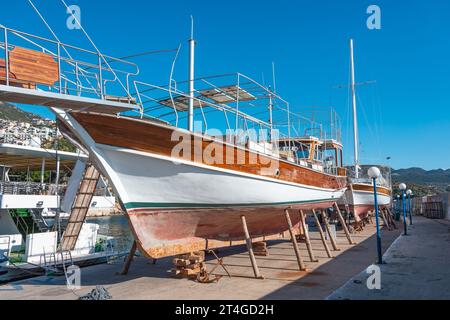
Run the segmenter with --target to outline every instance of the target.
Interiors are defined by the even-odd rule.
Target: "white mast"
[[[356,94],[355,71],[354,60],[353,39],[350,39],[350,50],[351,72],[351,88],[352,94],[353,116],[353,123],[354,145],[354,154],[355,174],[355,178],[359,178],[359,163],[358,140],[358,126],[357,117]]]
[[[195,65],[195,51],[194,28],[194,20],[191,15],[191,37],[189,41],[189,94],[190,98],[189,101],[188,130],[192,132],[194,129],[194,91],[195,91],[194,87]]]

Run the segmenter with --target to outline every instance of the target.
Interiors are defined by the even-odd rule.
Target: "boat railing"
[[[54,184],[39,183],[31,182],[0,182],[0,195],[56,195],[57,189],[60,195],[64,194],[66,186],[61,185],[58,187]]]
[[[346,167],[348,176],[353,183],[373,184],[373,179],[368,176],[368,168],[375,166],[380,169],[381,175],[377,180],[377,186],[379,186],[390,189],[392,187],[391,180],[391,168],[389,167],[377,165],[360,165],[358,171],[358,177],[356,177],[356,171],[354,166]]]
[[[105,55],[99,52],[88,50],[28,33],[19,31],[0,25],[0,40],[3,34],[3,42],[0,42],[0,48],[4,56],[4,60],[0,60],[0,83],[13,86],[53,92],[62,94],[132,103],[134,99],[130,92],[130,86],[131,78],[139,74],[139,67],[134,63]],[[44,68],[41,76],[35,75],[29,78],[20,76],[14,72],[18,68],[15,63],[19,64],[18,56],[22,59],[27,55],[44,60],[40,65]],[[31,68],[38,68],[36,64]],[[34,71],[30,69],[28,72]]]
[[[7,209],[8,212],[18,228],[22,235],[28,235],[29,233],[29,226],[27,222],[22,216],[23,215],[15,210],[13,210]]]
[[[188,92],[179,90],[188,82],[177,82],[172,79],[170,85],[160,86],[138,81],[134,81],[137,100],[141,107],[140,114],[142,118],[156,119],[177,127],[182,127],[188,118],[189,103],[191,99],[194,107],[194,117],[197,127],[195,131],[207,134],[212,129],[217,129],[228,132],[232,132],[237,136],[239,132],[246,131],[251,128],[258,129],[264,129],[270,132],[272,126],[267,120],[263,120],[259,113],[268,112],[269,102],[269,95],[272,94],[273,100],[280,98],[246,76],[239,74],[222,75],[195,79],[195,90],[193,99]],[[247,112],[250,108],[257,112],[253,115]],[[258,108],[263,105],[264,109]]]
[[[65,193],[67,188],[67,184],[61,184],[58,186],[52,183],[26,182],[15,182],[0,182],[0,195],[43,195],[56,196],[57,191],[60,196],[63,196]],[[94,193],[94,196],[104,197],[108,197],[110,195],[109,191],[107,187],[97,187]]]
[[[0,263],[3,263],[8,262],[10,254],[11,254],[11,236],[7,235],[0,235]],[[2,249],[2,247],[4,248],[5,246],[6,244],[6,250],[4,249]]]
[[[337,135],[329,134],[323,129],[322,124],[291,111],[288,103],[279,96],[250,78],[244,75],[237,73],[194,79],[195,89],[193,99],[190,94],[179,89],[187,85],[188,81],[178,82],[171,78],[170,85],[159,86],[134,80],[135,93],[141,109],[139,117],[161,122],[177,127],[186,127],[190,100],[194,106],[195,132],[211,136],[225,138],[227,143],[243,146],[258,152],[271,155],[315,170],[337,175],[339,169],[322,161],[312,163],[297,157],[296,151],[287,156],[279,151],[284,148],[279,144],[279,138],[286,142],[285,150],[292,150],[291,136],[302,136],[314,134],[320,140],[331,137],[338,139]],[[211,133],[218,128],[223,134]],[[334,123],[333,130],[337,133],[337,125]]]
[[[328,140],[333,140],[339,143],[343,142],[342,141],[342,137],[341,122],[339,115],[333,107],[310,107],[306,108],[303,108],[302,115],[302,120],[307,122],[302,126],[298,125],[298,127],[302,127],[303,135],[308,136],[315,136],[325,141]]]

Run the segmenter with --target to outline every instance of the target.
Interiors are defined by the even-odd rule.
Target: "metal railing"
[[[98,52],[88,50],[46,38],[8,28],[0,25],[0,34],[3,34],[4,42],[0,42],[0,48],[3,49],[5,58],[5,77],[0,77],[5,80],[7,86],[11,85],[9,53],[15,47],[24,47],[27,49],[36,49],[51,56],[55,59],[58,66],[58,85],[48,86],[38,84],[42,90],[53,91],[62,94],[84,96],[94,97],[102,99],[106,99],[109,93],[119,96],[126,96],[130,103],[134,100],[130,92],[130,78],[139,74],[139,67],[134,63],[102,54]],[[121,68],[113,68],[109,65],[119,63]],[[76,53],[81,58],[73,58]],[[126,67],[132,69],[126,71]],[[19,82],[27,82],[21,81],[13,80]]]
[[[56,195],[56,190],[59,189],[60,196],[64,194],[66,186],[59,186],[59,188],[53,184],[38,183],[32,182],[0,182],[0,195]]]
[[[375,165],[360,165],[358,172],[358,178],[355,177],[356,173],[355,167],[353,166],[346,167],[348,177],[350,177],[353,183],[360,183],[372,185],[374,181],[368,175],[368,168],[375,166],[379,168],[381,173],[381,177],[377,179],[377,185],[386,188],[392,188],[391,175],[391,168],[385,166]]]
[[[145,118],[178,127],[188,118],[188,102],[192,99],[196,110],[194,116],[201,124],[201,128],[195,128],[195,132],[209,135],[209,131],[214,125],[218,132],[224,132],[228,134],[213,134],[214,137],[224,139],[226,143],[248,148],[249,140],[258,152],[280,157],[280,147],[278,139],[284,138],[287,150],[292,150],[291,138],[295,137],[310,136],[316,137],[320,140],[329,139],[340,143],[340,129],[337,115],[333,109],[327,113],[330,129],[325,131],[323,124],[291,111],[289,103],[275,93],[243,74],[237,73],[195,79],[195,97],[191,98],[189,94],[178,89],[188,85],[188,81],[180,82],[171,79],[168,86],[159,86],[134,80],[134,85],[138,102],[141,107],[139,117]],[[312,168],[320,166],[319,170],[332,174],[337,174],[338,168],[325,163],[317,164],[308,163],[299,158],[293,151],[292,156],[285,159],[294,163]],[[207,92],[214,92],[224,100],[223,104],[218,99],[214,100]],[[227,91],[231,87],[235,88],[234,92]]]
[[[7,235],[6,236],[2,235],[0,235],[0,245],[4,245],[7,244],[7,249],[5,250],[1,250],[0,248],[0,263],[8,263],[10,254],[11,252],[11,236]],[[7,242],[1,241],[4,239],[8,240],[7,241]]]
[[[18,213],[14,210],[11,210],[7,209],[7,210],[10,215],[15,221],[16,226],[17,226],[19,231],[25,236],[29,234],[29,227],[27,223],[23,217]]]
[[[236,134],[238,130],[247,127],[256,127],[271,130],[273,126],[268,121],[244,111],[248,107],[261,111],[257,106],[262,106],[267,110],[269,95],[280,102],[287,103],[278,96],[245,75],[237,73],[195,79],[196,86],[194,104],[197,111],[196,116],[202,123],[202,132],[207,133],[211,123],[215,123],[216,129],[224,131],[232,131]],[[159,120],[180,128],[180,122],[187,118],[187,110],[182,107],[191,99],[189,93],[177,89],[189,82],[177,82],[171,78],[170,86],[159,86],[138,81],[134,82],[137,98],[141,108],[141,117]],[[205,90],[212,90],[229,100],[223,103],[214,100],[209,96],[205,96]],[[253,98],[251,101],[241,101],[240,96],[242,92]],[[219,126],[217,119],[212,119],[219,111],[223,116]],[[225,92],[223,87],[236,87],[235,92]]]

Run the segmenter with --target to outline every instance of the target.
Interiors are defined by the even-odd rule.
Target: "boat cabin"
[[[345,170],[343,167],[343,149],[342,144],[335,140],[327,140],[323,141],[316,137],[310,136],[304,136],[306,137],[301,137],[279,140],[280,156],[288,161],[295,162],[303,166],[316,170],[341,175],[345,175]]]

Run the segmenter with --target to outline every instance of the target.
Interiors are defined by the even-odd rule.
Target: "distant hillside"
[[[3,119],[12,121],[27,122],[31,122],[32,118],[34,118],[39,117],[31,113],[26,112],[8,103],[0,101],[0,119]]]
[[[450,185],[450,169],[446,170],[438,169],[440,170],[433,170],[427,171],[421,168],[411,168],[407,169],[393,170],[392,175],[395,180],[400,180],[406,183],[411,182],[409,183],[432,184],[445,184]]]
[[[394,185],[394,189],[399,183],[403,182],[413,189],[417,195],[431,195],[448,191],[450,191],[450,169],[446,170],[441,169],[428,171],[421,168],[411,168],[407,169],[392,170],[392,178]]]

